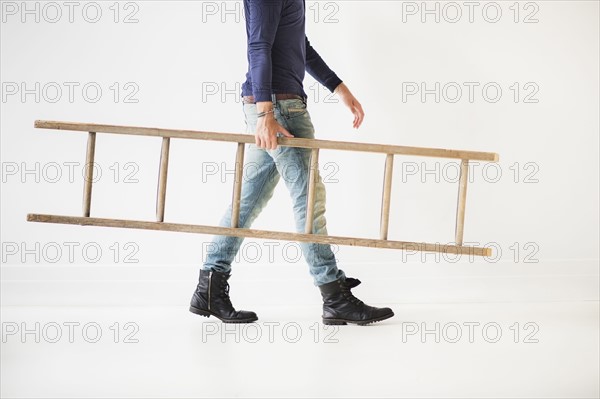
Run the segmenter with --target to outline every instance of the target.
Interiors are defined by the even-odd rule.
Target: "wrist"
[[[272,118],[274,111],[274,110],[273,109],[257,113],[257,118],[268,118],[270,115]]]
[[[257,123],[261,126],[268,126],[275,122],[276,120],[273,111],[262,116],[258,116],[261,114],[257,114]]]
[[[346,84],[345,86],[344,82],[342,82],[334,89],[333,93],[338,95],[342,92],[347,90]]]
[[[258,113],[272,111],[273,107],[273,103],[270,101],[261,101],[263,102],[258,102],[256,103],[257,111]]]

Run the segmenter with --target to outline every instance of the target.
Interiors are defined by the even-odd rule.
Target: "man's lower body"
[[[246,150],[238,227],[249,228],[273,195],[276,186],[282,178],[292,198],[296,232],[304,233],[306,213],[311,149],[279,146],[273,150],[262,149],[250,143]],[[301,242],[300,246],[316,286],[320,287],[324,302],[323,322],[330,324],[345,324],[351,322],[366,324],[394,316],[390,308],[375,308],[366,305],[352,295],[350,289],[359,284],[359,280],[346,278],[345,274],[338,266],[331,245]],[[227,282],[231,269],[231,265],[243,241],[242,237],[214,236],[200,274],[200,281],[192,299],[190,311],[205,316],[213,315],[225,322],[249,322],[257,320],[256,313],[245,311],[236,311],[231,304],[228,294],[229,286]],[[275,117],[279,123],[297,138],[314,139],[314,130],[305,100],[300,98],[279,100],[273,97]],[[317,176],[315,190],[313,234],[327,235],[325,213],[326,194],[325,187],[316,170]],[[256,104],[243,103],[247,134],[255,134],[257,121]],[[231,227],[232,208],[231,203],[220,221],[220,226]]]

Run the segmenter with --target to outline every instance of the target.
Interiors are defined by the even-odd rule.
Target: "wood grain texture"
[[[36,128],[88,132],[88,137],[83,202],[83,217],[51,215],[28,214],[27,220],[38,222],[143,229],[258,238],[345,245],[484,256],[491,256],[491,248],[463,246],[463,240],[469,160],[497,162],[499,158],[498,154],[486,152],[416,147],[295,138],[278,138],[278,145],[311,149],[311,169],[309,173],[305,234],[238,228],[243,170],[244,144],[256,142],[253,135],[185,130],[56,121],[38,120],[34,124]],[[312,234],[314,213],[315,187],[317,176],[319,149],[325,149],[379,153],[385,153],[386,157],[380,223],[380,239],[358,238]],[[388,240],[389,218],[391,203],[391,189],[393,170],[394,155],[404,155],[461,159],[461,173],[458,192],[455,233],[455,243],[451,245]],[[222,227],[168,223],[164,223],[164,218],[170,137],[185,139],[204,140],[237,143],[235,178],[232,199],[232,220],[231,227]],[[159,137],[163,137],[157,192],[156,222],[117,219],[91,218],[90,214],[96,138],[96,133],[104,133]]]
[[[153,230],[241,237],[251,237],[261,239],[272,239],[289,241],[312,242],[324,244],[332,244],[378,248],[433,252],[479,256],[492,256],[491,248],[466,246],[446,245],[439,243],[422,243],[402,241],[381,240],[375,239],[296,233],[249,229],[170,223],[162,223],[146,221],[84,217],[78,217],[42,214],[27,214],[27,221],[33,222],[67,224],[74,225]]]
[[[468,177],[468,169],[469,167],[468,160],[462,160],[460,170],[461,174],[460,175],[458,192],[457,205],[456,217],[455,232],[455,241],[458,246],[463,244],[464,225],[466,202],[467,189]]]
[[[158,183],[157,190],[156,213],[156,218],[157,222],[163,222],[164,220],[166,193],[167,182],[168,166],[169,159],[170,137],[164,137],[162,141],[160,162]]]
[[[389,220],[390,207],[391,199],[391,190],[392,182],[394,154],[387,154],[386,159],[384,173],[383,189],[382,198],[381,214],[380,219],[380,240],[387,240],[388,236]]]
[[[241,190],[243,175],[244,153],[245,147],[245,143],[238,143],[236,155],[234,178],[233,192],[232,199],[232,204],[231,227],[236,229],[239,225],[240,206],[241,196]]]
[[[94,177],[94,165],[95,153],[96,133],[91,131],[88,134],[87,148],[86,153],[85,170],[84,185],[82,205],[83,215],[85,217],[90,217],[91,203],[92,189]]]
[[[318,160],[319,150],[315,148],[311,149],[310,163],[309,174],[307,191],[307,202],[305,220],[305,234],[312,234],[313,228],[314,214],[314,210],[316,191],[316,184],[318,173]]]
[[[277,143],[282,146],[340,150],[421,156],[458,159],[466,159],[497,162],[499,158],[498,154],[486,152],[404,146],[323,140],[315,139],[291,138],[279,137]],[[134,135],[165,137],[243,143],[255,143],[254,135],[243,134],[210,132],[190,130],[180,130],[156,128],[84,123],[41,120],[36,120],[34,124],[36,128],[73,131],[78,131]]]

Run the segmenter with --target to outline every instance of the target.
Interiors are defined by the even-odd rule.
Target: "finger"
[[[258,136],[256,134],[255,137],[255,145],[259,147],[260,147],[260,140]]]
[[[361,104],[359,102],[359,107],[360,117],[359,126],[363,122],[365,117],[365,113],[363,109]]]
[[[356,126],[358,118],[357,112],[356,101],[354,100],[352,100],[350,105],[350,109],[353,115],[353,120],[352,124],[353,128],[354,128],[358,127]]]
[[[276,137],[268,136],[266,139],[266,148],[269,149],[274,149],[274,148],[276,145]]]
[[[294,138],[292,137],[294,137],[288,130],[284,128],[280,125],[278,131],[284,135],[286,137]]]
[[[363,109],[360,103],[357,102],[357,110],[358,116],[357,127],[360,127],[364,119],[365,114]]]

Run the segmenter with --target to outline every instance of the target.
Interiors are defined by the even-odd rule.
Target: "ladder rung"
[[[88,137],[86,154],[85,169],[84,185],[83,200],[83,217],[89,217],[90,215],[92,188],[94,176],[94,162],[95,154],[96,132],[89,132]]]
[[[461,171],[459,182],[457,205],[456,217],[455,234],[455,241],[457,245],[462,245],[463,241],[464,223],[466,202],[466,198],[468,177],[468,160],[461,160],[460,173]]]
[[[165,136],[162,141],[160,163],[158,184],[157,189],[156,218],[157,222],[163,222],[164,220],[165,203],[167,182],[168,164],[169,160],[170,138]]]
[[[243,174],[244,155],[245,143],[238,143],[236,155],[233,192],[232,199],[232,204],[231,227],[235,228],[239,227],[240,203],[241,197],[241,189]]]
[[[312,234],[313,230],[314,210],[315,199],[316,191],[316,183],[318,175],[318,161],[319,149],[314,147],[311,151],[310,162],[309,176],[308,185],[307,202],[305,224],[305,234]]]
[[[384,173],[383,191],[382,198],[381,214],[380,221],[380,238],[383,240],[387,240],[388,236],[389,218],[390,209],[391,193],[391,189],[393,170],[393,166],[394,154],[387,154],[386,159]]]

